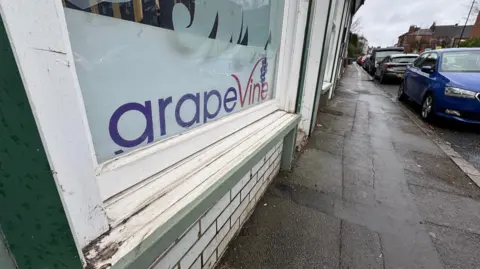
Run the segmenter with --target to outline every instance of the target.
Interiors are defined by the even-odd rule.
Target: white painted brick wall
[[[227,247],[229,243],[236,235],[244,223],[253,212],[256,205],[267,188],[268,185],[278,172],[280,168],[280,161],[283,143],[278,143],[257,163],[253,166],[251,170],[230,190],[177,240],[167,251],[160,256],[151,269],[212,269],[220,259]]]

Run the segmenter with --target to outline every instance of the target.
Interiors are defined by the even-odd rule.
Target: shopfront
[[[296,145],[297,134],[308,135],[312,128],[324,76],[328,50],[333,51],[331,78],[338,77],[337,68],[341,53],[340,45],[350,21],[350,13],[359,8],[359,1],[257,0],[61,0],[30,1],[26,0],[0,0],[0,139],[0,236],[5,246],[0,258],[15,261],[17,268],[81,268],[96,269],[119,268],[141,269],[146,268],[162,269],[213,268],[251,213],[269,184],[280,170],[289,170]]]
[[[142,0],[78,0],[16,1],[0,0],[0,12],[4,27],[2,49],[5,59],[2,68],[14,71],[5,78],[3,102],[10,91],[21,92],[14,101],[25,104],[3,117],[2,129],[27,139],[8,128],[9,123],[30,126],[37,147],[7,144],[8,149],[26,155],[37,152],[42,156],[29,161],[48,163],[51,173],[35,181],[57,189],[59,211],[54,214],[68,224],[70,234],[63,239],[63,248],[50,249],[12,248],[11,253],[20,268],[28,268],[30,255],[50,253],[50,258],[34,260],[34,268],[76,268],[75,264],[88,268],[211,268],[221,256],[227,244],[239,230],[270,182],[280,169],[289,169],[293,154],[299,116],[294,114],[297,88],[288,87],[291,75],[299,72],[291,66],[302,55],[296,43],[298,7],[307,1]],[[8,247],[26,239],[33,230],[23,235],[13,228],[18,220],[0,218]],[[9,196],[2,201],[16,204],[32,204],[39,213],[44,205],[24,197]],[[48,221],[35,213],[25,218],[33,225],[46,226]],[[29,237],[33,246],[45,244],[41,230]],[[21,192],[24,187],[14,182],[4,189],[10,193]],[[69,236],[77,256],[66,254]],[[19,177],[31,168],[27,166],[11,172]],[[31,115],[21,122],[14,114]],[[22,208],[12,207],[12,217]],[[32,195],[40,195],[41,190],[34,189]],[[297,54],[290,53],[297,46]]]

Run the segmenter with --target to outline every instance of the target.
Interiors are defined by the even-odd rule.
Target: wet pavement
[[[291,172],[281,174],[275,179],[238,236],[229,247],[218,268],[225,269],[248,268],[312,268],[373,269],[420,268],[430,269],[480,268],[480,190],[408,117],[389,96],[369,81],[363,72],[354,66],[349,66],[335,97],[326,108],[321,111],[318,126],[305,149],[297,158]]]
[[[458,153],[478,170],[480,171],[480,125],[466,124],[442,118],[439,118],[430,126],[440,138],[447,142]],[[381,85],[376,80],[375,84],[382,90],[390,96],[396,97],[398,88],[398,85],[393,82],[387,84]],[[420,119],[420,107],[412,102],[408,102],[402,105],[416,114],[415,115]]]

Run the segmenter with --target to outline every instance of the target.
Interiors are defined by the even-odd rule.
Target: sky
[[[409,25],[416,25],[423,28],[429,28],[435,20],[436,25],[452,25],[456,23],[463,26],[473,0],[365,0],[365,4],[361,7],[355,16],[359,21],[360,28],[358,32],[365,36],[369,42],[369,46],[393,46],[397,41],[399,36],[408,31]],[[471,15],[470,21],[473,25],[477,15]],[[480,0],[476,0],[476,5],[480,6]]]

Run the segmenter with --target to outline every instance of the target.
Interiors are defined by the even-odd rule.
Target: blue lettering
[[[191,94],[187,94],[183,96],[182,97],[179,101],[176,106],[175,113],[175,117],[178,124],[182,127],[187,128],[192,126],[197,123],[197,124],[200,123],[200,94],[198,93],[195,95]],[[192,100],[195,105],[195,114],[192,120],[188,121],[187,122],[183,120],[180,114],[180,112],[182,105],[188,100]]]
[[[169,97],[165,99],[160,99],[158,100],[159,108],[160,124],[161,136],[162,136],[166,135],[166,131],[165,120],[166,122],[165,115],[165,111],[167,106],[172,103],[172,97]]]
[[[224,96],[224,100],[223,102],[224,108],[227,113],[231,113],[234,109],[236,107],[237,95],[237,91],[235,88],[231,87],[226,92]],[[230,102],[234,102],[231,107],[228,106]],[[233,94],[233,97],[229,97],[230,92],[231,93]]]
[[[213,119],[218,116],[219,112],[220,112],[221,108],[222,99],[220,93],[216,90],[212,90],[212,91],[204,93],[204,123],[206,123],[208,119]],[[218,101],[218,106],[213,114],[208,111],[208,105],[209,101],[211,96],[213,96],[217,97]]]
[[[116,144],[120,146],[129,148],[138,146],[146,140],[149,143],[153,142],[154,139],[152,114],[151,103],[150,101],[146,101],[144,105],[137,103],[128,103],[121,106],[114,112],[110,120],[109,125],[109,132],[112,139]],[[118,124],[120,119],[123,115],[130,111],[136,111],[140,112],[144,116],[146,121],[146,125],[144,131],[137,139],[131,140],[124,139],[120,134],[118,128]]]

